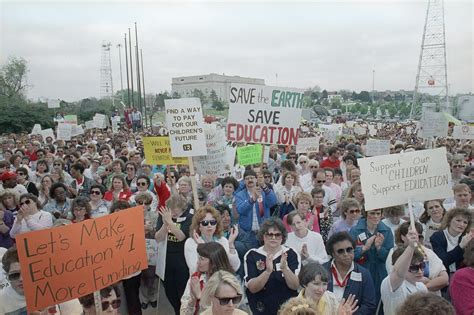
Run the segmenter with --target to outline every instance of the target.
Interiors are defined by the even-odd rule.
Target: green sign
[[[263,146],[260,144],[255,144],[253,145],[248,145],[244,147],[241,147],[237,148],[237,155],[239,163],[242,166],[250,165],[255,164],[259,164],[262,162],[262,158]]]

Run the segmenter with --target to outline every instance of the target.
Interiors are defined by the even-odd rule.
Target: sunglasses
[[[278,239],[282,238],[282,233],[272,233],[269,232],[265,233],[265,236],[271,239]]]
[[[107,311],[105,310],[109,309],[109,308],[111,304],[113,309],[118,309],[121,305],[121,301],[120,299],[116,299],[111,302],[107,301],[102,302],[102,311]]]
[[[312,165],[313,166],[308,166],[311,168],[318,168],[318,166]]]
[[[420,262],[422,263],[410,265],[408,271],[411,273],[416,273],[420,270],[423,271],[425,267],[425,263],[424,262]]]
[[[137,182],[137,186],[147,186],[147,183],[145,182]]]
[[[102,194],[101,191],[95,190],[94,190],[90,192],[90,194],[101,195]]]
[[[137,201],[137,204],[142,205],[151,205],[151,202]]]
[[[315,182],[320,183],[325,183],[326,180],[318,180]]]
[[[62,166],[62,164],[58,163],[54,163],[53,166]]]
[[[23,202],[20,202],[20,207],[24,205],[24,204],[29,205],[33,202],[32,201],[28,199]]]
[[[336,253],[339,255],[343,255],[344,253],[351,254],[353,253],[354,249],[353,247],[346,247],[348,248],[343,249],[345,248],[341,248],[337,250],[336,249]]]
[[[302,164],[306,164],[308,162],[306,161],[301,161],[298,163]]]
[[[465,166],[463,165],[452,165],[452,168],[462,168]]]
[[[359,209],[355,209],[353,210],[352,210],[347,211],[351,214],[361,213],[361,210]]]
[[[21,275],[21,273],[19,272],[15,272],[8,274],[7,277],[9,281],[18,281]]]
[[[210,224],[211,226],[215,226],[217,224],[217,220],[213,219],[214,220],[203,220],[199,223],[203,226],[208,226]]]
[[[242,295],[238,295],[234,297],[219,297],[215,296],[219,301],[220,305],[228,305],[232,300],[232,304],[239,304],[242,298]]]

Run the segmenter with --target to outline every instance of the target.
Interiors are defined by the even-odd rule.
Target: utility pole
[[[136,43],[135,45],[136,61],[137,81],[138,102],[138,107],[140,112],[143,114],[143,109],[142,107],[141,100],[141,88],[140,79],[141,81],[140,74],[140,64],[139,60],[138,41],[137,24],[135,21],[135,39]],[[144,120],[143,119],[143,115],[142,116],[142,120]],[[143,122],[144,121],[142,121],[142,126],[143,124]]]
[[[375,77],[375,70],[373,70],[373,74],[372,87],[372,105],[374,105],[374,95],[375,91],[374,87]]]
[[[120,73],[121,91],[121,95],[122,103],[124,100],[123,83],[122,68],[121,51],[122,44],[118,44],[117,46],[119,54],[119,57]]]
[[[132,57],[131,38],[131,33],[130,28],[128,28],[129,38],[128,45],[129,43],[129,53],[130,59],[129,57],[130,63],[130,74],[131,92],[131,99],[132,107],[135,108],[134,100],[134,96],[133,79],[133,66]]]
[[[140,49],[140,53],[141,69],[142,80],[141,81],[143,89],[143,102],[145,121],[146,126],[147,124],[147,116],[146,97],[145,88],[144,71],[143,62],[142,49]],[[150,127],[152,127],[152,122],[150,118]]]
[[[125,46],[124,47],[125,51],[126,67],[126,73],[127,85],[128,103],[127,102],[128,107],[129,109],[131,104],[130,95],[130,88],[128,66],[128,61],[127,44],[127,35],[128,34],[124,33]]]

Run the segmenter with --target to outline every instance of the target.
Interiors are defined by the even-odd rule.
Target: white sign
[[[424,138],[437,137],[446,137],[448,134],[448,121],[444,115],[444,113],[426,111],[423,113],[423,117],[421,121],[421,127],[419,131],[420,133],[420,137]]]
[[[354,128],[354,133],[358,135],[366,135],[366,131],[367,131],[366,127],[360,126],[361,125],[356,125]]]
[[[455,139],[474,139],[474,126],[463,125],[461,126],[454,126],[452,136]]]
[[[155,266],[158,260],[158,244],[156,240],[154,239],[145,239],[146,243],[146,249],[148,264],[149,265]]]
[[[225,129],[221,128],[217,129],[214,125],[205,125],[207,155],[195,157],[193,159],[194,166],[197,173],[201,175],[210,175],[221,176],[230,172],[234,163],[229,165],[226,158],[226,151],[229,149],[236,149],[227,147],[227,143],[225,135]]]
[[[296,146],[296,153],[303,153],[318,152],[319,150],[319,145],[320,137],[312,137],[308,138],[298,138],[298,142]]]
[[[405,204],[409,200],[421,202],[433,199],[439,199],[452,197],[453,193],[450,185],[451,181],[451,174],[446,155],[446,147],[435,149],[388,155],[358,159],[358,163],[361,171],[361,182],[365,200],[365,210],[372,210],[392,206]]]
[[[60,100],[58,99],[48,99],[48,108],[60,108]]]
[[[180,99],[171,99],[165,100],[166,122],[170,140],[172,156],[175,157],[187,157],[207,155],[206,142],[206,138],[204,130],[204,123],[201,104],[199,98],[182,98]]]
[[[111,118],[112,124],[112,131],[113,133],[117,133],[119,130],[120,116],[116,116]]]
[[[85,133],[84,132],[84,131],[81,125],[72,125],[71,137],[72,136],[77,136]]]
[[[274,87],[258,85],[232,84],[230,89],[229,102],[229,113],[227,127],[227,137],[231,141],[251,143],[270,144],[295,145],[297,141],[303,103],[304,91],[298,89]]]
[[[102,114],[97,114],[97,112],[93,118],[94,126],[96,128],[103,129],[107,128],[107,116]]]
[[[35,124],[32,130],[31,135],[34,135],[41,134],[41,130],[42,128],[40,124]]]
[[[330,142],[334,142],[337,140],[337,136],[342,134],[342,129],[343,125],[342,124],[324,125],[320,124],[319,127],[324,134],[324,138]]]
[[[59,123],[57,129],[57,140],[63,140],[67,141],[71,140],[72,134],[72,129],[73,125],[69,124]]]
[[[41,133],[43,140],[43,142],[46,142],[46,140],[49,136],[50,137],[53,139],[54,142],[55,138],[55,137],[53,129],[49,128],[49,129],[42,130]]]
[[[375,137],[377,134],[377,129],[375,125],[368,125],[369,135],[373,137]]]
[[[371,139],[367,141],[366,150],[366,156],[374,156],[385,155],[390,154],[390,140],[379,140]]]
[[[95,128],[95,123],[92,119],[91,121],[86,121],[85,124],[85,129],[91,129]]]

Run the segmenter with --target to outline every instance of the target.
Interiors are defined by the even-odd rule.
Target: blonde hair
[[[290,299],[280,307],[280,310],[278,311],[278,315],[319,315],[317,307],[313,302],[306,299],[302,297],[295,297]]]
[[[205,206],[201,207],[194,213],[190,229],[190,235],[192,235],[193,231],[196,231],[199,235],[200,233],[199,229],[200,223],[205,217],[207,213],[211,214],[213,218],[217,221],[216,228],[214,235],[218,237],[221,237],[223,233],[223,229],[221,217],[220,213],[213,207],[211,206]]]
[[[240,283],[234,275],[226,271],[221,270],[215,272],[209,279],[206,284],[202,293],[201,303],[206,306],[210,306],[212,299],[215,295],[220,286],[225,284],[233,288],[239,295],[243,295]]]
[[[293,201],[296,207],[297,207],[299,202],[303,200],[305,200],[309,202],[310,206],[314,205],[313,204],[313,198],[310,193],[304,192],[299,192],[294,196]]]

